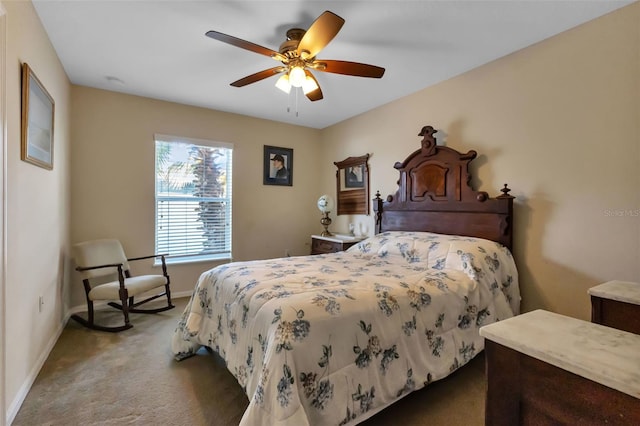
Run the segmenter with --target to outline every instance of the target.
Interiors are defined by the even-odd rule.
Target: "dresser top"
[[[635,334],[592,323],[542,310],[536,310],[480,328],[480,335],[492,341],[542,361],[640,399],[640,335]]]
[[[592,296],[640,305],[640,283],[621,281],[610,281],[588,289],[588,293]]]
[[[312,238],[334,242],[343,243],[347,243],[352,242],[356,243],[361,241],[367,238],[366,236],[354,236],[338,234],[335,234],[331,236],[312,235]]]

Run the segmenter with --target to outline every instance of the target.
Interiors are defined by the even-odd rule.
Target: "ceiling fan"
[[[313,102],[323,98],[322,92],[316,79],[311,70],[362,77],[379,78],[383,76],[385,69],[377,66],[354,62],[335,60],[325,60],[317,59],[316,55],[336,36],[345,22],[343,18],[329,11],[324,11],[311,25],[308,30],[297,28],[289,29],[286,34],[287,40],[280,45],[279,52],[232,36],[215,31],[207,31],[206,36],[250,51],[270,57],[282,63],[281,65],[252,74],[230,84],[235,87],[242,87],[275,75],[283,73],[275,86],[288,93],[292,87],[301,87],[307,98]]]

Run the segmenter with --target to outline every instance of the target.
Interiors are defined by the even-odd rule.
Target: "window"
[[[161,135],[155,135],[156,229],[155,245],[156,253],[168,253],[167,261],[172,263],[204,260],[231,259],[232,167],[233,144]]]

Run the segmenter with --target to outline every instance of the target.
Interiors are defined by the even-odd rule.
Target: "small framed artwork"
[[[22,106],[21,129],[21,159],[25,161],[50,170],[53,168],[54,104],[53,99],[31,69],[27,63],[22,64]]]
[[[354,166],[345,168],[345,188],[364,188],[364,165],[358,165]]]
[[[264,145],[264,172],[263,185],[273,185],[292,186],[293,160],[293,149],[291,149]]]

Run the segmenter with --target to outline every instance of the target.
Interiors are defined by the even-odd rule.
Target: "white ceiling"
[[[34,6],[72,83],[80,85],[203,107],[315,128],[323,128],[410,94],[537,42],[633,2],[609,0],[464,1],[454,0],[428,1],[283,1],[85,0],[81,1],[33,0]],[[278,65],[273,59],[208,38],[204,34],[209,30],[219,31],[277,51],[289,28],[298,27],[306,29],[326,9],[343,17],[346,22],[334,40],[318,55],[318,59],[333,59],[367,63],[387,68],[382,80],[315,72],[324,94],[324,100],[310,102],[302,95],[289,97],[274,87],[277,77],[272,77],[241,88],[230,87],[230,83],[244,76]]]

